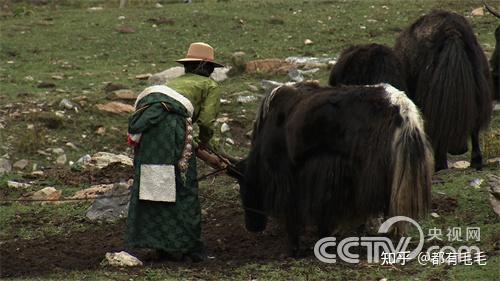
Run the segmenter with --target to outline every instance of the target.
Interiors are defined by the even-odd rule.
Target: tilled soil
[[[65,218],[69,223],[79,223],[83,231],[69,232],[63,235],[46,237],[34,240],[22,240],[14,233],[4,241],[0,241],[0,277],[38,276],[55,272],[74,270],[96,270],[101,268],[101,262],[107,252],[115,252],[125,250],[141,259],[146,266],[175,268],[182,266],[225,274],[230,274],[235,267],[245,264],[267,262],[273,260],[283,260],[286,256],[286,235],[274,220],[270,220],[267,230],[262,233],[249,233],[244,226],[243,211],[237,202],[227,202],[211,208],[203,215],[203,237],[207,246],[208,260],[201,263],[189,264],[178,262],[158,260],[155,254],[150,251],[129,249],[124,248],[124,242],[125,220],[114,223],[95,223],[85,220],[69,222],[72,218]],[[115,182],[126,180],[132,173],[129,167],[118,165],[113,165],[105,170],[76,172],[56,170],[48,172],[48,176],[63,181],[73,181],[73,184]],[[452,213],[457,206],[456,200],[450,197],[437,195],[433,201],[432,210],[441,213]],[[42,219],[33,214],[29,220],[12,220],[13,228],[39,225]],[[312,247],[317,239],[314,234],[308,233],[304,240],[304,245],[308,248]],[[314,258],[312,251],[306,251],[307,258]],[[134,272],[140,272],[140,269],[128,269]],[[200,198],[207,195],[201,190]],[[67,222],[61,222],[62,226]]]
[[[284,243],[283,234],[275,225],[271,225],[267,231],[259,234],[249,233],[244,228],[242,211],[234,209],[220,209],[216,212],[205,216],[203,226],[203,233],[209,258],[206,262],[189,264],[178,262],[159,260],[152,251],[124,249],[124,239],[125,221],[105,224],[96,224],[86,221],[81,223],[85,226],[85,231],[71,232],[64,235],[47,237],[35,240],[10,240],[2,244],[0,248],[0,277],[39,276],[44,274],[69,270],[89,270],[99,269],[106,252],[115,252],[125,250],[141,259],[148,266],[166,266],[171,267],[188,266],[216,272],[229,272],[236,266],[251,262],[259,262],[282,259],[286,250]]]
[[[45,171],[43,178],[58,181],[70,186],[76,186],[84,184],[88,184],[92,185],[99,184],[108,184],[126,181],[134,175],[133,167],[125,165],[116,161],[99,170],[95,169],[88,169],[81,171],[74,171],[67,169],[56,168]]]

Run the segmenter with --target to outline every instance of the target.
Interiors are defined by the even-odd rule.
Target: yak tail
[[[467,152],[467,139],[473,130],[485,127],[489,122],[491,115],[491,91],[487,75],[484,56],[472,31],[461,25],[455,25],[457,29],[449,29],[441,28],[436,38],[442,42],[435,42],[443,48],[430,53],[427,63],[427,68],[420,74],[416,96],[419,104],[423,105],[423,113],[427,122],[429,136],[432,140],[436,153],[445,149],[452,154],[461,154]]]
[[[431,191],[432,177],[434,170],[434,163],[432,149],[427,139],[423,126],[423,121],[417,108],[413,102],[402,92],[386,84],[386,90],[389,96],[391,103],[398,106],[403,120],[401,126],[395,130],[392,145],[392,179],[389,212],[389,216],[405,216],[416,218],[425,215],[428,211],[431,200]]]

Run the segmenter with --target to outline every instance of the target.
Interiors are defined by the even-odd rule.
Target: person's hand
[[[198,148],[196,151],[196,156],[212,167],[218,169],[226,168],[227,164],[220,158],[216,155],[202,148]]]

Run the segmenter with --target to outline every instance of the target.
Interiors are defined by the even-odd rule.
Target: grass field
[[[23,193],[52,185],[68,196],[92,183],[83,179],[74,183],[57,176],[34,179],[30,174],[32,165],[36,164],[38,170],[56,170],[60,173],[71,173],[68,167],[55,167],[53,155],[43,155],[36,151],[60,147],[65,149],[68,160],[75,161],[83,155],[103,151],[132,155],[126,144],[127,115],[108,114],[98,110],[94,104],[107,102],[103,87],[110,82],[124,84],[137,93],[147,86],[147,82],[134,78],[139,74],[159,72],[176,65],[175,60],[183,57],[190,42],[204,41],[215,47],[217,60],[230,65],[233,52],[244,51],[248,60],[297,56],[335,57],[346,47],[355,44],[375,42],[392,46],[398,33],[421,15],[433,9],[451,10],[467,16],[488,58],[494,49],[494,31],[500,21],[490,15],[470,18],[470,11],[480,6],[480,1],[470,0],[407,1],[276,0],[261,1],[219,0],[195,1],[190,6],[177,1],[159,1],[164,7],[155,7],[156,2],[130,0],[130,8],[118,9],[118,1],[100,1],[52,0],[43,5],[32,5],[27,1],[12,1],[11,13],[0,17],[0,158],[8,155],[12,162],[22,159],[30,160],[29,170],[0,175],[0,198],[17,198]],[[0,268],[0,277],[20,280],[352,280],[500,280],[500,222],[489,206],[487,184],[489,174],[500,174],[498,166],[487,166],[481,172],[469,169],[443,171],[436,175],[441,181],[433,186],[433,209],[440,217],[429,217],[421,221],[425,233],[432,228],[442,229],[444,235],[448,227],[481,227],[481,242],[442,242],[438,245],[476,245],[489,256],[487,265],[423,266],[415,262],[402,266],[383,266],[362,262],[356,265],[341,263],[330,265],[319,262],[312,254],[303,259],[291,259],[284,256],[284,232],[275,224],[262,234],[245,234],[239,239],[230,232],[243,233],[243,213],[240,206],[236,182],[223,175],[201,182],[200,188],[208,252],[216,258],[200,264],[178,263],[146,263],[145,267],[129,270],[120,270],[98,266],[105,254],[93,249],[98,256],[86,255],[77,249],[87,246],[69,241],[95,233],[96,244],[111,250],[119,250],[125,221],[114,223],[92,223],[84,218],[89,203],[46,205],[9,203],[0,205],[0,250],[8,246],[19,252],[8,254],[21,263],[32,259],[27,253],[47,262],[32,264],[41,268],[13,275],[7,268]],[[230,135],[237,145],[225,145],[224,149],[232,155],[243,156],[248,152],[248,137],[258,102],[240,104],[236,101],[239,91],[260,97],[265,91],[253,92],[249,86],[259,86],[262,79],[287,81],[287,75],[258,74],[237,74],[221,83],[223,98],[231,102],[222,106],[220,114],[232,118]],[[500,157],[500,114],[496,111],[490,128],[483,135],[484,159]],[[59,102],[64,98],[85,101],[78,112],[60,109]],[[80,267],[66,267],[59,257],[72,255],[90,261]],[[12,190],[7,187],[7,180],[34,181],[34,186],[24,190]],[[328,69],[322,69],[311,77],[326,84]],[[70,245],[63,250],[43,246],[51,241]],[[484,179],[479,188],[468,187],[471,180]],[[134,33],[121,33],[116,30],[126,26],[135,29]],[[152,19],[171,19],[168,24],[153,24]],[[5,251],[1,251],[1,267],[7,265]],[[40,82],[53,83],[53,88],[39,88]],[[500,0],[489,0],[492,6],[500,9]],[[200,175],[211,170],[200,163]],[[105,134],[96,134],[98,127],[105,127]],[[66,146],[67,141],[78,147],[72,150]],[[467,154],[453,160],[469,160]],[[314,44],[304,45],[306,39],[312,40]],[[112,239],[104,235],[113,230]],[[434,245],[437,241],[430,241],[426,246]]]

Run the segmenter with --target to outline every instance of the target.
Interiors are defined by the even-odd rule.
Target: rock
[[[95,133],[102,136],[103,135],[106,133],[106,128],[101,126],[100,126],[96,129]]]
[[[160,18],[150,18],[146,21],[148,22],[157,25],[157,26],[162,25],[173,25],[175,24],[175,20],[173,19],[162,17],[158,17]]]
[[[123,26],[119,28],[118,27],[117,32],[121,33],[124,34],[136,33],[135,32],[137,31],[133,28],[128,26]]]
[[[156,3],[155,6],[155,8],[163,8],[163,5],[160,3]]]
[[[484,16],[484,11],[483,7],[478,7],[480,8],[473,9],[471,13],[472,16]]]
[[[148,81],[150,85],[162,85],[166,83],[171,80],[181,76],[185,74],[185,72],[184,67],[178,66],[177,66],[165,70],[161,72],[154,74],[149,77]]]
[[[490,204],[497,217],[500,218],[500,176],[489,174],[488,177],[488,181],[490,189],[489,190],[490,193],[489,198]]]
[[[95,200],[97,196],[102,195],[107,192],[111,190],[113,188],[114,184],[104,184],[100,185],[95,185],[85,189],[77,191],[73,196],[67,198],[72,199],[82,199],[82,200],[86,199],[90,201],[94,201]]]
[[[488,174],[488,183],[490,187],[490,191],[496,198],[500,200],[500,176],[491,174]]]
[[[230,73],[231,74],[242,73],[245,71],[246,67],[246,54],[247,53],[239,51],[241,52],[236,52],[232,54],[231,59],[231,63],[232,67]]]
[[[37,150],[37,153],[44,156],[50,156],[50,154],[42,150]]]
[[[300,71],[295,68],[292,68],[288,73],[289,78],[294,81],[296,82],[300,82],[304,81],[304,77]]]
[[[469,186],[478,189],[476,188],[480,188],[480,186],[483,182],[484,180],[480,178],[477,178],[473,180],[469,183]]]
[[[78,148],[76,145],[70,142],[67,142],[65,145],[75,150],[79,149]]]
[[[64,149],[60,148],[54,148],[53,150],[52,148],[52,153],[57,154],[55,155],[60,155],[64,154],[65,150],[64,152]]]
[[[67,161],[67,156],[64,154],[60,155],[57,158],[55,163],[58,165],[65,165]]]
[[[91,7],[86,10],[90,11],[102,11],[103,9],[103,7]]]
[[[228,73],[231,69],[231,67],[218,67],[217,69],[216,67],[210,77],[214,80],[218,82],[221,82],[227,79],[228,77]]]
[[[300,73],[304,75],[311,75],[318,72],[321,69],[319,68],[310,68],[307,70],[299,70]]]
[[[440,217],[437,213],[433,212],[429,214],[431,215],[430,216],[434,218],[439,218]]]
[[[457,169],[466,169],[470,167],[470,163],[467,161],[459,161],[452,163],[450,166],[450,168]]]
[[[103,185],[94,194],[101,197],[94,200],[94,201],[87,211],[86,216],[89,219],[93,221],[97,220],[114,221],[118,219],[127,217],[129,204],[131,183],[118,183],[120,184]],[[91,193],[91,190],[86,191]],[[104,191],[103,194],[99,192]],[[94,187],[97,189],[98,186]]]
[[[234,140],[230,138],[226,138],[225,141],[226,143],[230,145],[234,145],[235,144]]]
[[[59,107],[61,108],[68,109],[72,109],[76,107],[76,105],[74,103],[67,99],[62,99],[60,103],[59,102]]]
[[[92,156],[89,165],[93,166],[99,169],[101,169],[109,165],[109,164],[117,162],[122,163],[129,166],[133,166],[133,160],[129,157],[125,155],[119,155],[111,153],[105,152],[98,152]]]
[[[31,185],[27,183],[23,183],[12,181],[7,181],[7,187],[15,189],[22,189],[31,187]]]
[[[63,119],[65,118],[64,111],[56,111],[54,112],[55,116],[56,116],[62,119]]]
[[[307,38],[304,42],[304,45],[312,45],[314,42],[312,40],[308,39]]]
[[[121,113],[130,113],[134,111],[134,107],[130,105],[118,102],[108,102],[110,103],[102,104],[97,104],[96,107],[101,111],[112,113],[120,114]]]
[[[114,253],[106,253],[105,258],[101,264],[104,265],[114,266],[121,267],[129,267],[142,266],[143,264],[140,260],[124,251],[120,251],[122,252]]]
[[[245,71],[250,74],[255,73],[281,74],[287,74],[289,70],[293,68],[294,65],[283,60],[279,59],[263,59],[257,60],[247,62],[245,67]]]
[[[88,154],[85,155],[79,158],[76,162],[76,163],[81,165],[83,166],[88,165],[91,161],[92,159],[90,155]]]
[[[250,90],[250,91],[254,92],[258,92],[259,90],[257,86],[253,85],[248,85],[248,87]]]
[[[255,96],[240,96],[237,98],[237,102],[243,104],[250,103],[256,101],[258,98]]]
[[[227,123],[223,123],[221,126],[220,130],[222,134],[223,134],[230,131],[230,128],[228,124]]]
[[[261,87],[267,92],[269,92],[273,90],[275,88],[284,85],[283,83],[278,82],[270,80],[262,80],[261,83]]]
[[[46,187],[34,193],[30,193],[28,196],[24,196],[19,199],[25,199],[41,201],[41,203],[58,203],[54,201],[56,201],[60,199],[62,191],[58,190],[57,190],[53,187]]]
[[[27,166],[29,163],[29,161],[25,159],[24,159],[16,161],[13,165],[13,168],[20,170],[24,170]]]
[[[496,103],[494,107],[494,111],[500,111],[500,103]]]
[[[216,122],[221,123],[226,123],[234,120],[228,117],[220,117],[216,119]]]
[[[31,175],[36,177],[40,177],[44,175],[44,172],[43,171],[35,170],[37,171],[33,171],[31,174]]]
[[[37,84],[37,88],[55,88],[56,86],[57,85],[51,82],[41,82]]]
[[[54,75],[50,77],[53,79],[58,80],[63,80],[63,76],[59,75]]]
[[[487,160],[487,165],[491,165],[493,166],[500,167],[500,157],[495,157],[497,158],[492,158]]]
[[[336,63],[336,59],[327,57],[322,58],[314,57],[297,57],[293,56],[291,57],[286,57],[285,61],[294,65],[297,67],[298,66],[306,68],[325,68]]]
[[[119,89],[121,90],[116,90],[109,93],[108,92],[107,98],[111,100],[133,100],[135,101],[138,95],[133,91],[129,89]]]
[[[105,93],[108,94],[115,91],[124,89],[128,89],[128,87],[122,84],[114,83],[110,83],[112,82],[108,83],[107,83],[104,88]]]
[[[135,76],[135,79],[142,80],[148,80],[152,75],[151,73],[148,73],[144,74],[140,74]]]

